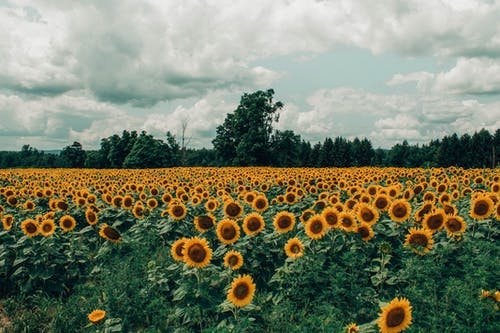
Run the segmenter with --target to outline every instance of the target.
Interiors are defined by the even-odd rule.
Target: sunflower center
[[[91,222],[95,222],[96,220],[96,215],[92,212],[88,214],[88,221]]]
[[[278,219],[277,223],[279,227],[283,229],[288,228],[291,224],[292,222],[290,217],[288,216],[282,216]]]
[[[362,238],[368,237],[370,233],[369,232],[368,228],[364,227],[360,227],[358,230],[358,232]]]
[[[300,249],[301,250],[299,245],[295,244],[294,244],[290,247],[290,251],[295,254],[300,253]]]
[[[236,235],[236,231],[233,225],[229,224],[226,224],[222,226],[221,230],[221,234],[224,239],[229,240],[233,239]]]
[[[259,199],[255,201],[255,207],[258,209],[264,209],[266,206],[266,202],[264,200],[260,199]]]
[[[111,227],[106,227],[103,231],[103,232],[109,239],[113,240],[117,240],[121,237],[120,236],[119,232],[115,229]]]
[[[250,290],[248,285],[245,283],[239,283],[234,290],[234,296],[239,299],[245,299],[248,295]]]
[[[368,209],[367,208],[363,208],[361,214],[362,219],[367,222],[368,222],[372,221],[375,217],[374,213]]]
[[[52,225],[48,223],[47,223],[45,224],[44,224],[42,229],[43,229],[44,232],[50,232],[52,229]]]
[[[251,231],[255,231],[259,229],[261,225],[261,221],[257,218],[256,217],[251,217],[247,223],[247,228]]]
[[[241,208],[235,203],[229,203],[226,208],[226,211],[227,215],[231,217],[235,217],[239,215],[241,211]]]
[[[321,233],[323,229],[323,225],[322,225],[321,221],[317,220],[313,220],[315,221],[311,221],[311,226],[310,230],[315,234],[317,234]]]
[[[333,214],[326,214],[325,219],[328,224],[332,226],[336,225],[338,221],[337,215],[332,213]]]
[[[388,201],[384,198],[378,198],[375,202],[375,206],[379,209],[383,209],[388,205]]]
[[[456,232],[460,230],[461,230],[462,224],[457,219],[453,218],[449,218],[446,224],[448,228],[451,232]]]
[[[198,217],[198,222],[199,226],[203,229],[208,229],[213,226],[213,221],[209,216],[203,215]]]
[[[231,255],[228,260],[229,264],[232,266],[234,266],[238,264],[238,260],[239,261],[237,256],[235,255]]]
[[[343,218],[342,219],[342,225],[346,227],[348,227],[352,226],[353,222],[350,218],[346,217],[345,217]]]
[[[428,239],[426,235],[422,234],[412,234],[409,241],[412,244],[414,244],[425,248],[428,244]]]
[[[396,327],[398,326],[404,321],[405,317],[405,312],[403,308],[398,307],[389,311],[387,315],[387,326],[390,327]]]
[[[69,219],[64,219],[62,225],[66,228],[71,228],[73,224],[71,220]]]
[[[293,202],[295,199],[295,195],[291,193],[290,193],[285,196],[285,200],[288,202]]]
[[[28,223],[26,226],[26,231],[30,234],[35,233],[37,229],[37,226],[33,223]]]
[[[430,216],[427,222],[429,228],[433,230],[438,229],[442,226],[443,222],[443,219],[441,215],[434,215]]]
[[[203,262],[206,257],[207,254],[204,248],[201,244],[194,244],[189,247],[188,251],[188,255],[191,260],[197,263],[199,263]]]
[[[178,205],[174,206],[172,210],[172,214],[177,217],[179,217],[183,215],[184,213],[184,208],[181,206]]]
[[[405,216],[407,212],[407,208],[404,204],[400,203],[398,203],[394,206],[393,210],[393,214],[398,218],[401,218]]]
[[[181,242],[183,243],[178,244],[176,248],[175,247],[175,252],[179,257],[183,257],[183,253],[182,253],[184,246],[185,242]]]
[[[489,207],[489,205],[484,201],[478,201],[474,207],[474,212],[475,214],[480,216],[485,215],[487,214]]]

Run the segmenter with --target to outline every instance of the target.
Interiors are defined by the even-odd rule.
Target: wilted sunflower
[[[338,227],[339,218],[339,213],[335,208],[331,207],[328,207],[323,210],[321,214],[323,217],[326,223],[329,228],[333,228]]]
[[[395,298],[386,306],[380,309],[383,311],[379,314],[379,318],[377,321],[377,323],[381,333],[395,333],[400,332],[407,329],[410,325],[412,321],[412,308],[409,301],[403,297],[401,299]]]
[[[295,259],[301,257],[303,254],[304,246],[300,239],[296,238],[292,238],[287,241],[287,242],[284,247],[286,255],[291,258]]]
[[[94,225],[98,222],[98,218],[97,214],[94,210],[90,209],[87,209],[85,213],[85,216],[86,220],[89,225]]]
[[[253,282],[252,276],[248,275],[239,276],[233,279],[231,287],[227,293],[227,299],[237,307],[243,307],[251,303],[255,292],[256,286]]]
[[[346,328],[345,332],[348,333],[358,333],[359,331],[359,326],[354,323],[350,323]]]
[[[289,231],[293,229],[295,225],[295,219],[296,221],[295,215],[289,212],[284,211],[276,214],[273,221],[273,224],[277,232],[282,233],[288,232]]]
[[[112,242],[117,243],[121,241],[121,236],[118,230],[105,223],[101,225],[99,233],[100,236]]]
[[[185,206],[182,202],[177,202],[175,203],[171,203],[169,207],[169,212],[170,216],[176,220],[182,220],[187,214],[187,210]]]
[[[403,199],[397,199],[391,203],[389,210],[389,214],[392,220],[396,222],[402,222],[408,219],[411,214],[411,206],[408,201],[407,201]]]
[[[340,226],[344,231],[349,232],[354,231],[356,227],[356,221],[354,216],[352,213],[345,211],[347,212],[341,212],[339,215]]]
[[[446,215],[443,209],[436,209],[431,212],[425,215],[424,217],[423,224],[424,228],[428,230],[433,233],[439,231],[444,226],[445,218],[446,220]]]
[[[35,236],[38,235],[39,231],[39,226],[37,222],[33,219],[27,219],[21,222],[21,228],[24,234],[30,238]]]
[[[242,227],[246,235],[252,236],[255,235],[260,232],[264,228],[265,224],[264,219],[259,213],[254,212],[245,216]]]
[[[223,210],[226,217],[233,219],[240,217],[243,212],[243,208],[239,202],[231,200],[227,200],[224,204],[224,208]]]
[[[327,224],[325,220],[322,215],[316,214],[311,217],[308,221],[305,226],[305,232],[310,238],[315,239],[321,239],[325,235],[328,228]]]
[[[59,225],[63,231],[68,232],[72,230],[76,227],[76,221],[72,216],[68,215],[63,215],[59,220]]]
[[[88,316],[89,321],[93,322],[91,323],[96,323],[103,320],[105,318],[106,314],[107,313],[103,310],[100,310],[99,309],[92,311]]]
[[[256,210],[258,212],[262,212],[266,210],[269,206],[268,200],[266,196],[264,195],[260,195],[256,197],[255,198],[252,203],[252,208]]]
[[[228,251],[224,257],[224,266],[227,267],[231,268],[233,270],[237,270],[242,267],[243,263],[243,257],[241,253],[237,251],[231,250],[229,251]]]
[[[4,215],[2,219],[3,228],[6,230],[10,230],[12,227],[14,220],[14,219],[13,215],[7,214],[9,215]]]
[[[212,256],[212,251],[206,239],[202,238],[194,237],[186,241],[182,250],[182,253],[184,260],[188,266],[193,267],[203,268],[209,264]]]
[[[485,219],[490,216],[493,211],[494,207],[494,203],[493,202],[489,197],[485,196],[480,196],[478,197],[472,201],[470,212],[470,216],[476,220],[480,220]]]
[[[370,205],[365,203],[361,203],[357,205],[356,215],[357,215],[359,221],[362,222],[372,225],[376,223],[377,222],[379,218],[379,211]]]
[[[39,227],[40,233],[45,237],[52,235],[55,231],[56,227],[56,225],[53,219],[47,219],[42,221]]]
[[[188,241],[188,238],[184,237],[180,239],[179,239],[172,244],[171,250],[171,254],[173,258],[177,261],[184,261],[184,258],[183,249],[185,245],[186,241]]]
[[[466,228],[466,224],[463,218],[459,216],[455,215],[449,216],[448,214],[445,221],[444,226],[447,232],[450,236],[454,234],[459,234],[465,232]]]
[[[220,241],[225,244],[230,244],[235,243],[239,239],[240,235],[240,228],[238,224],[234,221],[229,219],[223,219],[217,224],[216,231],[217,236]]]
[[[365,222],[361,222],[356,228],[355,231],[360,235],[362,240],[366,242],[374,237],[374,232],[370,224],[369,224]]]
[[[424,255],[429,252],[432,248],[434,241],[432,238],[432,233],[426,229],[422,229],[410,228],[409,232],[406,236],[404,245],[411,248],[410,249],[414,252],[420,255]]]
[[[206,215],[200,215],[196,217],[195,217],[194,221],[195,227],[200,233],[206,232],[215,225],[215,218],[212,214],[208,214]]]

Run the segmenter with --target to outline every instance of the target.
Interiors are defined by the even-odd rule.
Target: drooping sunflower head
[[[425,229],[421,229],[411,228],[406,236],[404,245],[409,248],[414,252],[420,255],[424,255],[429,252],[432,248],[434,241],[432,238],[432,234],[429,230]]]
[[[241,253],[237,251],[231,250],[229,251],[228,251],[224,257],[224,266],[233,269],[231,270],[236,270],[242,267],[243,263],[243,257]]]
[[[206,239],[202,238],[194,237],[186,241],[182,249],[182,253],[184,260],[188,266],[193,267],[202,268],[206,266],[210,263],[212,255],[212,251]]]
[[[245,216],[242,227],[246,235],[252,236],[255,235],[261,231],[262,231],[265,225],[264,218],[258,213],[254,212]]]
[[[439,232],[437,231],[441,230],[444,225],[445,219],[446,219],[446,215],[443,209],[434,209],[434,210],[424,216],[423,223],[424,228],[428,230],[432,233]]]
[[[4,215],[2,219],[3,228],[6,230],[10,230],[11,229],[14,222],[14,217],[13,215],[7,214],[8,215]]]
[[[195,217],[194,221],[195,227],[198,231],[202,233],[206,232],[215,225],[215,217],[211,214],[208,214],[204,215],[200,215],[196,217]]]
[[[184,256],[183,251],[186,241],[188,241],[188,238],[184,237],[180,239],[179,239],[172,244],[171,249],[171,254],[173,258],[177,261],[184,261]]]
[[[296,219],[294,214],[293,214],[289,212],[283,211],[276,214],[273,221],[274,228],[275,228],[277,232],[282,233],[288,232],[294,228]]]
[[[408,219],[411,214],[411,206],[407,200],[403,199],[397,199],[391,203],[389,210],[389,214],[392,220],[396,222],[402,222]]]
[[[315,213],[308,221],[305,226],[305,232],[310,238],[315,239],[321,239],[325,235],[328,228],[327,224],[325,220],[322,215],[316,214]]]
[[[121,235],[118,230],[104,223],[103,225],[102,223],[99,233],[99,235],[109,241],[114,242],[112,243],[117,243],[121,241]]]
[[[304,247],[303,243],[301,242],[299,238],[292,238],[287,241],[287,242],[284,247],[286,255],[291,258],[295,259],[300,257],[303,255]]]
[[[220,241],[225,244],[233,244],[239,239],[240,235],[240,228],[238,224],[233,220],[227,219],[223,219],[217,224],[216,231],[217,236]]]
[[[371,225],[375,224],[378,221],[379,217],[379,213],[377,209],[370,205],[365,203],[361,203],[357,205],[357,207],[356,214],[360,222],[364,222]]]
[[[323,210],[321,214],[325,221],[327,225],[327,227],[331,228],[335,228],[339,226],[339,213],[335,208],[331,207],[328,207]]]
[[[227,293],[227,298],[231,303],[237,307],[243,307],[251,303],[255,292],[256,286],[251,276],[249,275],[240,275],[233,279],[231,287]]]
[[[407,299],[403,297],[404,298],[395,298],[386,306],[380,309],[383,311],[379,314],[379,318],[377,322],[379,328],[381,333],[396,333],[407,329],[411,325],[412,319],[412,308],[410,303]]]
[[[106,316],[106,312],[103,310],[101,310],[97,309],[88,314],[88,318],[92,323],[96,323],[102,321]]]
[[[63,215],[59,220],[59,225],[64,232],[68,232],[72,230],[76,227],[76,221],[72,216],[68,215]]]
[[[224,215],[229,218],[234,219],[236,219],[241,216],[243,212],[243,208],[239,202],[231,200],[227,200],[224,204]]]
[[[494,204],[490,197],[486,196],[478,196],[477,198],[473,200],[471,204],[470,215],[473,219],[480,220],[488,218],[491,214],[493,212]]]
[[[56,227],[56,225],[53,219],[47,219],[42,221],[39,227],[40,231],[41,234],[45,237],[52,235],[55,231]]]
[[[466,228],[466,224],[463,218],[457,215],[447,215],[445,221],[444,226],[448,234],[448,235],[461,234],[465,232]]]
[[[21,228],[24,234],[29,237],[31,238],[39,234],[39,232],[40,232],[38,223],[33,219],[27,219],[21,222]]]
[[[374,236],[374,232],[370,224],[369,224],[365,222],[361,222],[356,228],[355,231],[360,235],[362,240],[366,242],[373,238]]]

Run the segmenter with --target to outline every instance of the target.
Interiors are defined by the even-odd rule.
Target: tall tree
[[[236,110],[232,113],[228,114],[223,124],[218,126],[216,130],[216,137],[212,142],[217,155],[223,165],[264,165],[269,164],[270,158],[270,140],[273,129],[272,125],[273,121],[277,121],[279,116],[277,112],[284,107],[281,101],[273,102],[274,89],[269,89],[266,91],[259,91],[249,94],[245,93],[241,98],[240,103]]]
[[[64,147],[60,154],[61,162],[62,166],[67,167],[76,168],[80,168],[84,167],[85,159],[86,154],[82,147],[80,143],[75,141],[72,145]]]
[[[279,167],[289,167],[296,166],[300,165],[299,155],[300,151],[300,144],[301,140],[300,135],[296,135],[293,131],[289,130],[281,131],[277,130],[273,135],[271,141],[272,161],[272,165]]]

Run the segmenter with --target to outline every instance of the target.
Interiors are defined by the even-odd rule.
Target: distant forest
[[[185,166],[262,166],[285,167],[349,167],[353,166],[438,167],[454,166],[468,168],[497,167],[500,162],[500,128],[493,133],[483,129],[476,133],[460,135],[454,134],[420,145],[411,145],[406,141],[396,144],[390,149],[374,149],[370,141],[365,138],[349,140],[340,136],[327,138],[322,142],[312,144],[290,130],[275,130],[272,124],[278,120],[279,110],[284,107],[282,102],[273,102],[274,91],[271,89],[242,95],[239,105],[235,111],[227,115],[223,123],[216,128],[216,137],[212,140],[213,148],[191,149],[184,146],[185,138],[178,139],[168,131],[164,140],[156,138],[146,132],[126,131],[101,139],[100,149],[85,151],[79,141],[63,148],[59,154],[47,153],[25,144],[20,151],[0,151],[0,168],[155,168]]]

